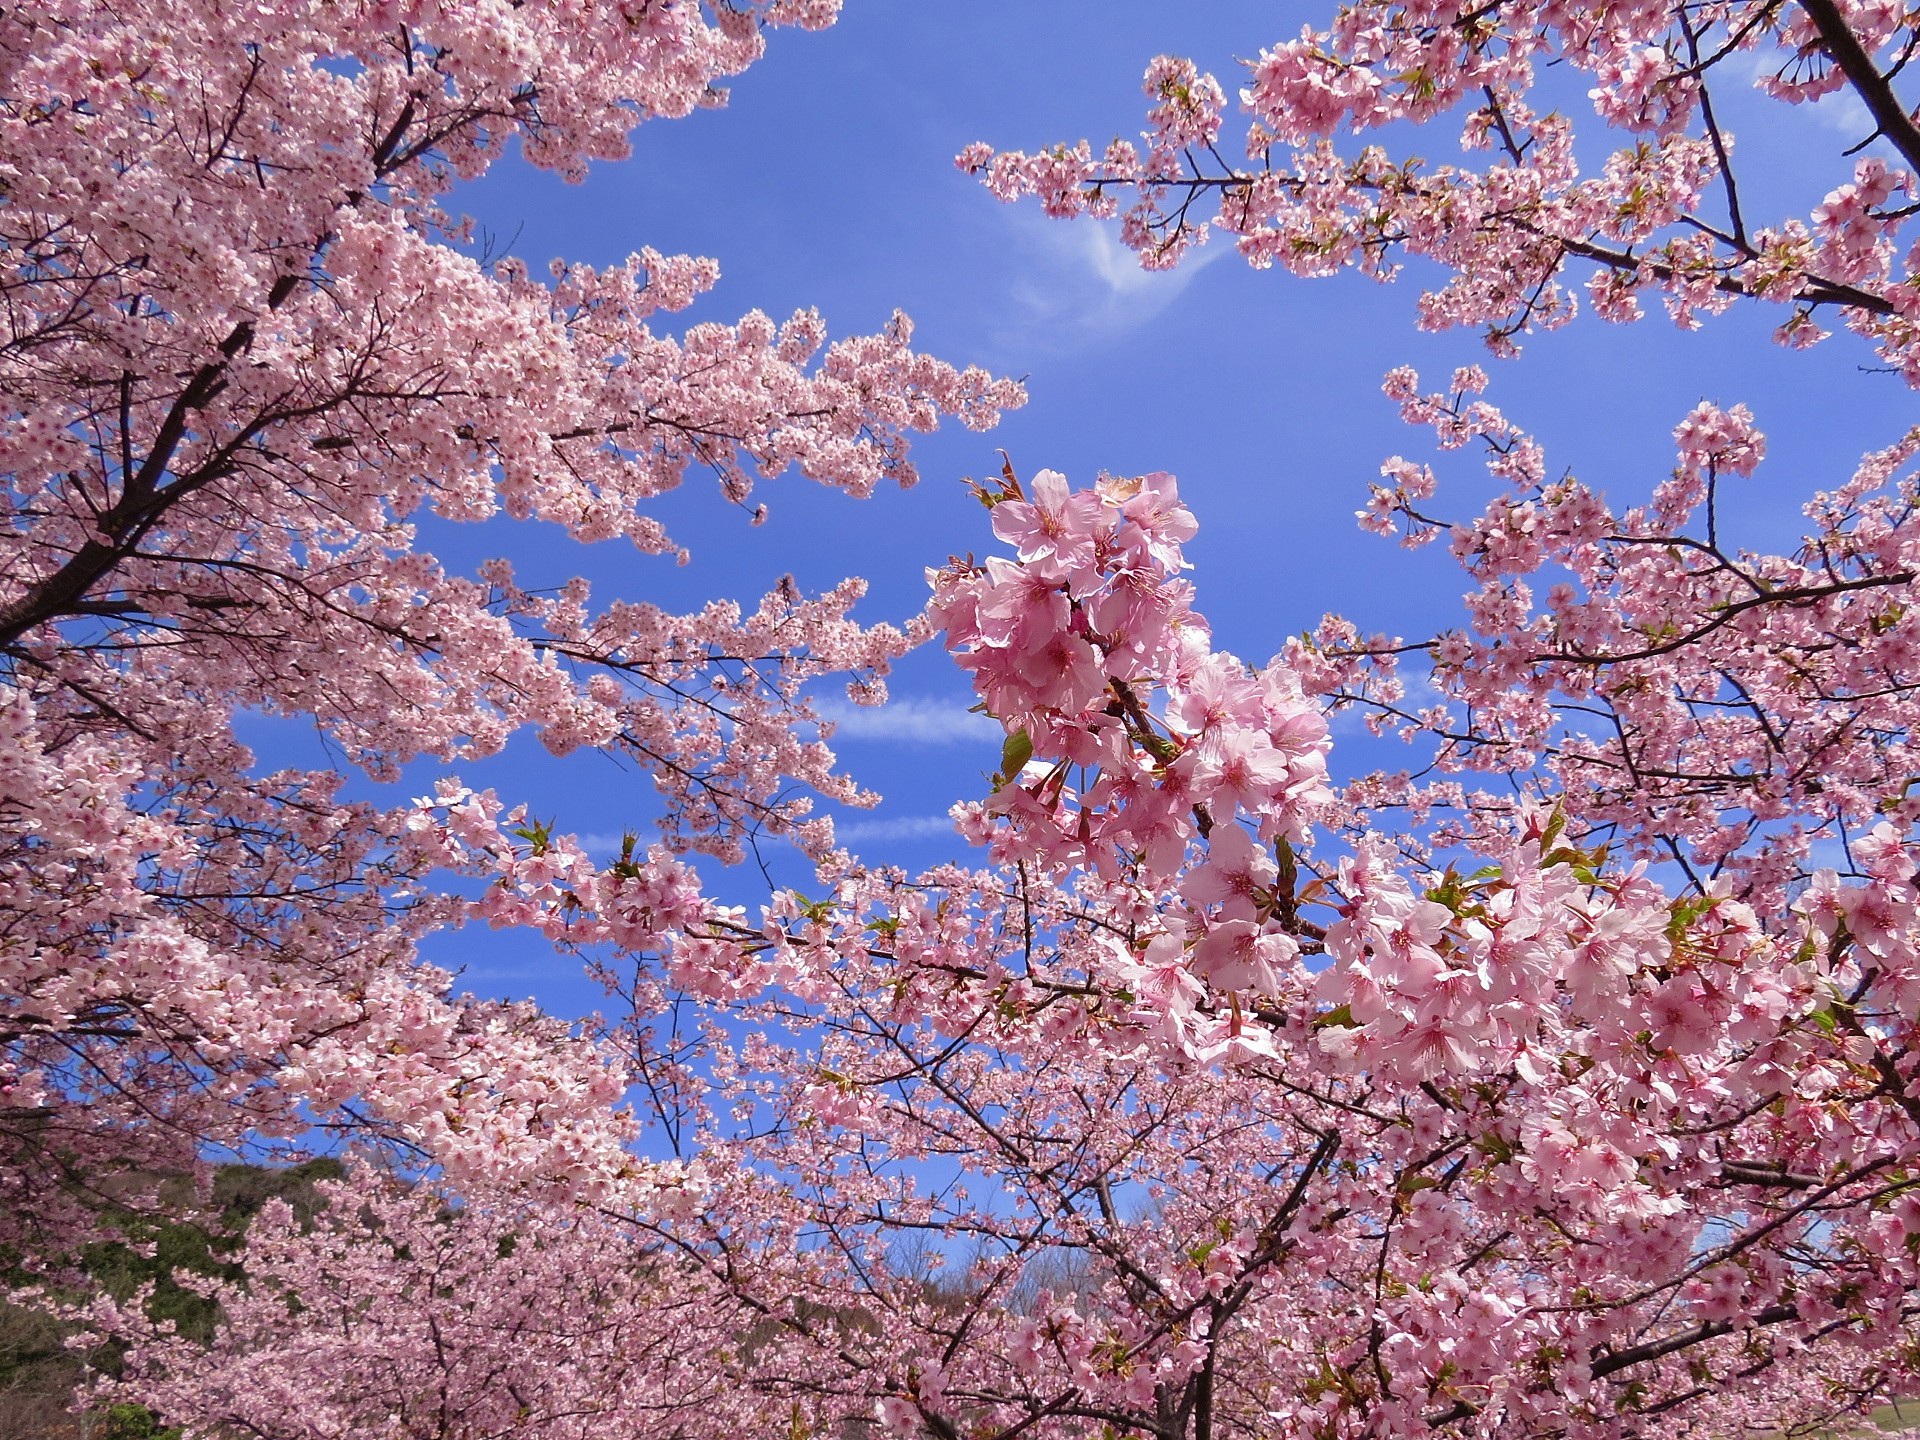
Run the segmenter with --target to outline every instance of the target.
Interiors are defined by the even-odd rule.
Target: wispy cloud
[[[1451,704],[1451,697],[1435,683],[1431,675],[1421,675],[1410,671],[1401,673],[1405,692],[1398,704],[1401,709],[1415,711]],[[1326,715],[1330,735],[1337,741],[1343,738],[1372,738],[1373,733],[1367,723],[1368,716],[1375,713],[1371,707],[1356,703],[1342,706]],[[1398,737],[1397,721],[1386,733]]]
[[[626,834],[609,832],[589,832],[576,835],[577,843],[592,856],[598,857],[606,851],[617,855],[623,847]],[[633,832],[636,840],[636,850],[644,852],[650,843],[657,838],[657,830],[650,826],[637,826]]]
[[[910,840],[952,835],[954,822],[948,815],[926,816],[871,817],[847,821],[836,820],[835,831],[836,840],[842,843]]]
[[[969,710],[966,704],[927,697],[897,697],[880,707],[862,707],[843,702],[823,702],[819,707],[822,718],[835,726],[835,738],[898,743],[919,746],[992,742],[1002,733],[999,724],[984,714]]]
[[[1758,110],[1758,97],[1753,97],[1747,106],[1762,116],[1762,123],[1790,125],[1794,109],[1811,116],[1832,133],[1850,141],[1859,141],[1875,133],[1876,127],[1868,106],[1852,87],[1844,86],[1838,90],[1796,107],[1787,107],[1772,99],[1763,102],[1768,109]],[[1744,80],[1755,90],[1761,89],[1764,81],[1785,69],[1792,70],[1793,58],[1788,51],[1775,47],[1763,47],[1750,53],[1744,61]],[[1891,157],[1892,150],[1877,139],[1869,150],[1879,149]]]
[[[1029,355],[1036,349],[1067,352],[1103,342],[1152,321],[1172,304],[1202,270],[1231,248],[1216,244],[1193,251],[1174,271],[1143,271],[1136,255],[1121,243],[1114,223],[1082,219],[1066,222],[1049,219],[1035,209],[1019,205],[995,211],[1012,266],[1007,308],[992,336],[997,346]]]
[[[1811,104],[1810,109],[1828,128],[1850,139],[1858,139],[1874,134],[1876,127],[1872,114],[1864,100],[1852,89],[1844,89],[1822,97]],[[1882,149],[1890,153],[1891,147],[1882,144]]]

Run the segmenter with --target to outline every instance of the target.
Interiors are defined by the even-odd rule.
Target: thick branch
[[[1822,46],[1843,72],[1872,114],[1880,133],[1897,148],[1910,166],[1920,169],[1920,129],[1852,31],[1834,0],[1800,0],[1801,8],[1814,23],[1820,35]]]

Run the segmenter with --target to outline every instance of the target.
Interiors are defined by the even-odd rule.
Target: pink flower
[[[1041,470],[1028,482],[1033,500],[1002,500],[992,508],[992,529],[1000,539],[1014,546],[1024,563],[1052,559],[1067,576],[1075,575],[1092,565],[1095,522],[1103,511],[1098,497],[1088,492],[1069,493],[1065,478],[1055,471]]]

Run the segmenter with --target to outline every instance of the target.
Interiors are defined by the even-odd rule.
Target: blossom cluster
[[[1259,50],[1238,90],[1248,163],[1234,164],[1224,139],[1226,87],[1188,61],[1162,55],[1148,66],[1143,87],[1152,102],[1142,144],[1117,139],[1098,153],[1084,142],[1025,153],[972,144],[957,159],[1002,199],[1034,196],[1052,217],[1120,217],[1120,236],[1148,268],[1167,268],[1213,236],[1227,236],[1248,264],[1319,276],[1350,267],[1391,279],[1409,256],[1438,262],[1446,277],[1419,302],[1425,328],[1479,327],[1496,353],[1513,354],[1522,333],[1564,325],[1584,301],[1606,320],[1632,320],[1657,295],[1677,324],[1692,329],[1745,295],[1790,307],[1776,338],[1798,348],[1825,338],[1816,314],[1835,313],[1913,383],[1920,383],[1920,305],[1911,217],[1920,132],[1888,87],[1911,31],[1892,5],[1728,5],[1698,17],[1685,5],[1651,4],[1609,9],[1506,3],[1490,11],[1370,0],[1345,8],[1337,22]],[[1803,105],[1851,86],[1873,118],[1854,151],[1883,136],[1895,156],[1864,155],[1811,211],[1761,225],[1742,207],[1734,140],[1712,105],[1713,86],[1750,84],[1782,105]],[[1453,116],[1466,150],[1493,152],[1484,167],[1394,159],[1383,142],[1342,151],[1342,134],[1369,135]],[[1564,64],[1591,79],[1585,98],[1602,127],[1626,140],[1598,165],[1578,163],[1569,109],[1541,102],[1542,71]]]

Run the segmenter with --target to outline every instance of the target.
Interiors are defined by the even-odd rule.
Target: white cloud
[[[1727,98],[1741,111],[1757,114],[1763,127],[1779,126],[1790,129],[1794,112],[1812,116],[1823,128],[1852,143],[1875,133],[1875,124],[1868,106],[1854,89],[1845,85],[1839,90],[1795,107],[1770,99],[1762,101],[1758,95]],[[1777,47],[1762,47],[1745,56],[1744,77],[1749,87],[1758,93],[1766,80],[1785,69],[1792,73],[1792,55]],[[1877,141],[1867,150],[1893,154],[1883,141]]]
[[[872,817],[847,821],[836,820],[835,831],[836,840],[841,843],[910,840],[952,835],[954,823],[948,815],[926,816]]]
[[[1105,341],[1152,321],[1174,302],[1199,272],[1231,247],[1217,243],[1196,249],[1173,271],[1142,270],[1136,254],[1121,244],[1115,223],[1083,219],[1056,221],[1025,205],[996,210],[1001,233],[1009,238],[1007,259],[1017,268],[1010,278],[1008,307],[994,333],[995,344],[1020,353],[1075,350]]]
[[[588,832],[574,836],[577,842],[591,856],[599,858],[605,851],[617,856],[623,847],[626,834],[609,832]],[[651,827],[635,827],[635,850],[643,855],[649,845],[658,838],[658,831]]]
[[[1399,709],[1415,712],[1435,706],[1451,705],[1451,697],[1437,685],[1430,674],[1421,674],[1411,668],[1415,661],[1410,656],[1400,676],[1406,692],[1397,703]],[[1374,737],[1366,718],[1375,712],[1371,706],[1355,703],[1342,706],[1326,715],[1330,735],[1337,740],[1344,736],[1353,738]],[[1396,721],[1386,733],[1397,739],[1400,722]]]
[[[1869,107],[1857,93],[1849,88],[1822,97],[1810,106],[1811,112],[1829,128],[1854,141],[1873,133],[1876,127]]]
[[[983,713],[970,711],[965,704],[922,697],[899,697],[880,707],[863,707],[844,702],[824,702],[819,705],[821,716],[835,727],[835,738],[890,742],[921,746],[992,742],[1003,733],[999,724]]]

